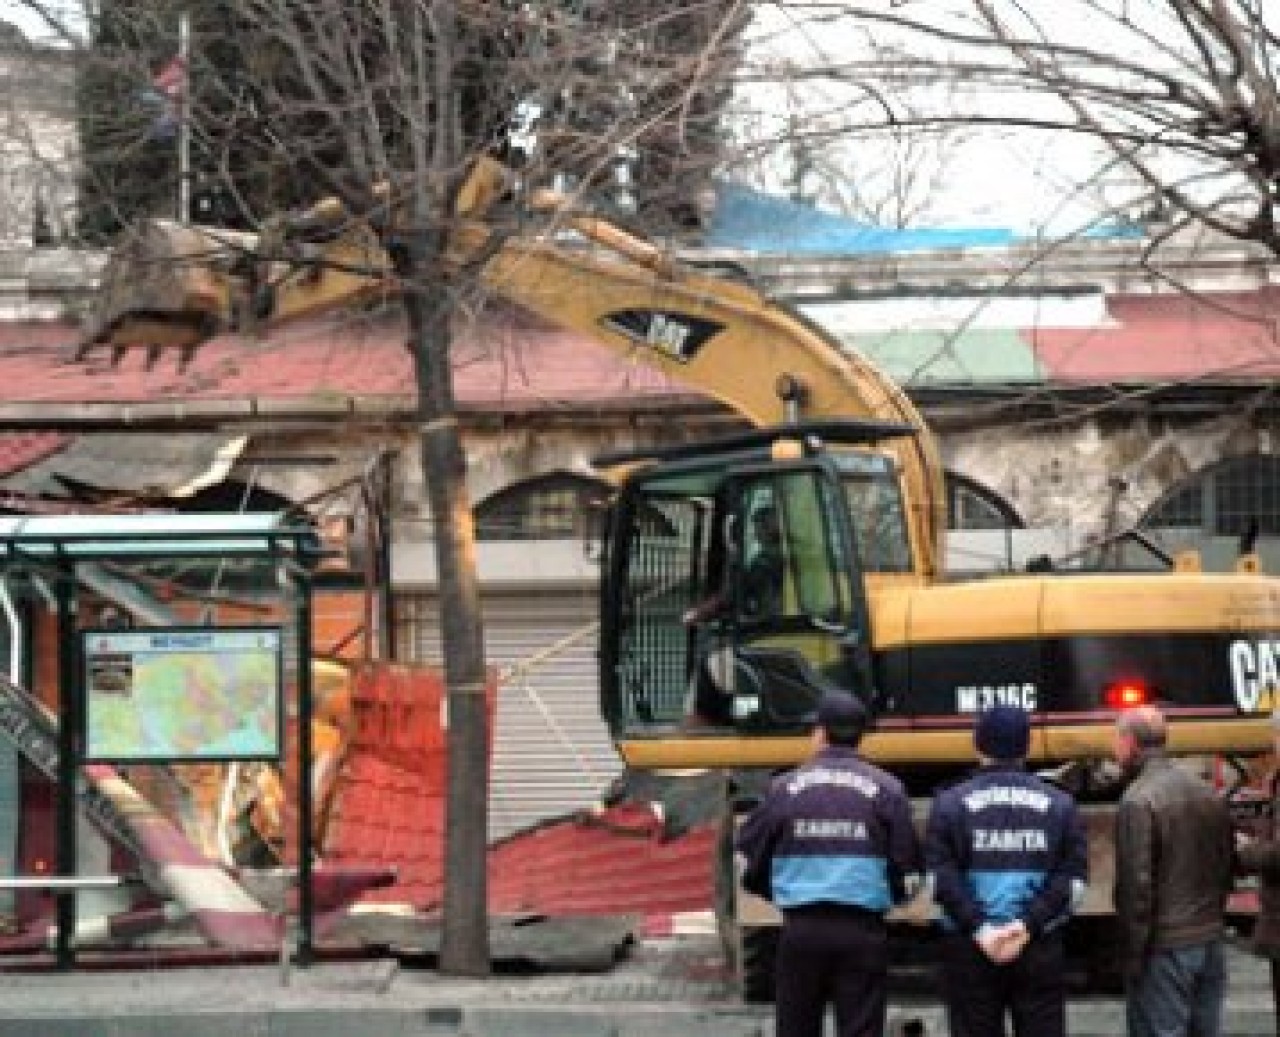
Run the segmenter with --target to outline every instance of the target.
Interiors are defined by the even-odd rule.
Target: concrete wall
[[[1135,526],[1168,492],[1198,472],[1229,456],[1274,452],[1280,433],[1273,418],[1235,408],[1218,416],[1177,420],[1151,417],[1104,421],[1089,418],[1064,426],[1013,422],[941,436],[944,465],[1005,500],[1029,528],[1009,534],[998,530],[968,531],[950,536],[948,570],[965,573],[1020,568],[1036,554],[1059,558],[1105,536]],[[411,432],[341,429],[258,435],[232,477],[257,483],[294,501],[308,500],[360,475],[382,451],[390,455],[394,580],[397,586],[430,586],[436,579],[429,508],[422,479],[416,442]],[[674,424],[661,432],[620,423],[616,426],[473,428],[466,432],[469,490],[475,504],[506,487],[558,471],[599,479],[589,460],[604,452],[664,439],[675,441],[724,432],[724,426],[710,422]],[[591,582],[597,570],[579,542],[564,541],[533,553],[521,544],[482,544],[479,556],[482,580],[508,586]],[[359,495],[350,490],[324,502],[326,514],[355,514]],[[1231,548],[1223,543],[1209,551],[1216,558]]]
[[[356,515],[361,503],[355,487],[330,496],[325,491],[357,479],[381,453],[387,454],[390,466],[389,494],[393,529],[392,574],[396,587],[431,587],[436,579],[429,504],[422,476],[417,442],[412,432],[397,430],[356,430],[348,428],[257,434],[231,476],[240,483],[253,483],[294,501],[318,500],[313,510],[318,514]],[[465,433],[468,462],[468,486],[472,502],[478,504],[496,492],[537,477],[558,472],[600,479],[590,460],[601,453],[664,441],[676,441],[723,432],[722,422],[677,422],[664,429],[643,431],[620,419],[618,425],[591,423],[577,427],[528,425],[498,429],[471,428]],[[594,581],[599,571],[580,540],[544,543],[533,553],[524,542],[480,544],[478,559],[481,578],[486,583],[510,587],[552,584],[577,585]]]
[[[1083,541],[1134,525],[1170,491],[1194,474],[1229,456],[1273,453],[1280,438],[1275,418],[1235,408],[1219,416],[1200,419],[1136,418],[1120,423],[1088,419],[1063,427],[1044,427],[1043,423],[1006,424],[974,431],[951,434],[942,439],[944,463],[949,470],[965,475],[1007,500],[1028,527],[1065,529]]]

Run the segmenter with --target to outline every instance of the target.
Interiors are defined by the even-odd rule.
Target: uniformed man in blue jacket
[[[899,781],[859,757],[856,750],[869,718],[855,697],[841,692],[824,695],[818,707],[814,755],[806,764],[775,779],[766,797],[741,828],[737,847],[745,859],[744,888],[771,900],[783,913],[783,925],[778,949],[775,1004],[777,1037],[821,1037],[826,1005],[833,1002],[838,1037],[879,1037],[884,1032],[887,1002],[887,933],[884,915],[893,904],[903,901],[920,886],[921,857],[908,800]]]
[[[943,991],[952,1037],[988,1037],[1004,1033],[1005,1013],[1011,1015],[1016,1037],[1059,1037],[1065,1033],[1065,1002],[1063,926],[1084,892],[1087,868],[1086,837],[1075,803],[1067,793],[1023,769],[1029,746],[1029,718],[1021,708],[998,705],[979,715],[973,737],[981,766],[973,776],[935,795],[926,833],[926,864],[948,935],[944,938],[942,956]]]

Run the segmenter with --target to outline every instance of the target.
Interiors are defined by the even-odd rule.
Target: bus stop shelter
[[[52,874],[8,876],[3,888],[45,890],[56,898],[56,961],[61,968],[75,964],[76,892],[106,886],[122,877],[82,874],[78,866],[77,811],[82,809],[107,837],[133,851],[149,887],[176,900],[213,942],[258,941],[278,932],[277,921],[261,911],[218,862],[202,859],[121,778],[117,767],[257,760],[282,766],[288,749],[297,758],[297,957],[304,964],[313,954],[314,927],[312,751],[312,572],[320,556],[314,530],[278,514],[98,514],[0,518],[0,600],[11,648],[0,700],[0,732],[31,765],[55,782],[55,849]],[[181,581],[157,597],[152,570],[189,571],[193,567],[221,576],[228,568],[253,574],[261,600],[274,599],[271,623],[219,624],[212,593],[194,593],[191,600],[203,604],[195,616],[163,600],[181,594]],[[16,586],[56,617],[57,706],[51,711],[23,686],[31,679],[31,660],[23,657],[22,619],[12,594]],[[121,621],[106,626],[85,621],[84,601],[109,601]],[[147,713],[163,710],[193,720],[177,738]],[[286,713],[296,717],[297,746],[286,747]],[[236,717],[240,723],[202,724],[216,715]],[[252,678],[220,679],[227,666]],[[185,685],[186,673],[213,675]]]

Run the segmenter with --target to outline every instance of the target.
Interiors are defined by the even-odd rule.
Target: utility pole
[[[180,224],[189,222],[191,215],[191,181],[190,158],[191,131],[190,106],[190,16],[185,10],[179,18],[179,47],[178,58],[181,70],[181,79],[177,101],[178,109],[178,184],[177,220]]]

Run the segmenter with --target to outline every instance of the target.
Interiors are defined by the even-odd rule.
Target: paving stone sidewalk
[[[402,967],[392,959],[283,968],[267,966],[0,974],[0,1037],[375,1037],[677,1037],[773,1037],[770,1007],[735,1003],[717,966],[718,952],[714,938],[647,940],[609,972],[572,975],[497,976],[483,981],[445,978],[432,971]],[[1230,954],[1231,983],[1226,1034],[1254,1036],[1273,1033],[1269,976],[1261,962],[1235,949]],[[892,1032],[944,1036],[941,1006],[925,990],[896,993],[891,1002]],[[1121,1004],[1113,998],[1080,999],[1069,1004],[1069,1032],[1080,1037],[1112,1037],[1123,1032]],[[923,1031],[905,1028],[911,1022],[923,1025]]]

